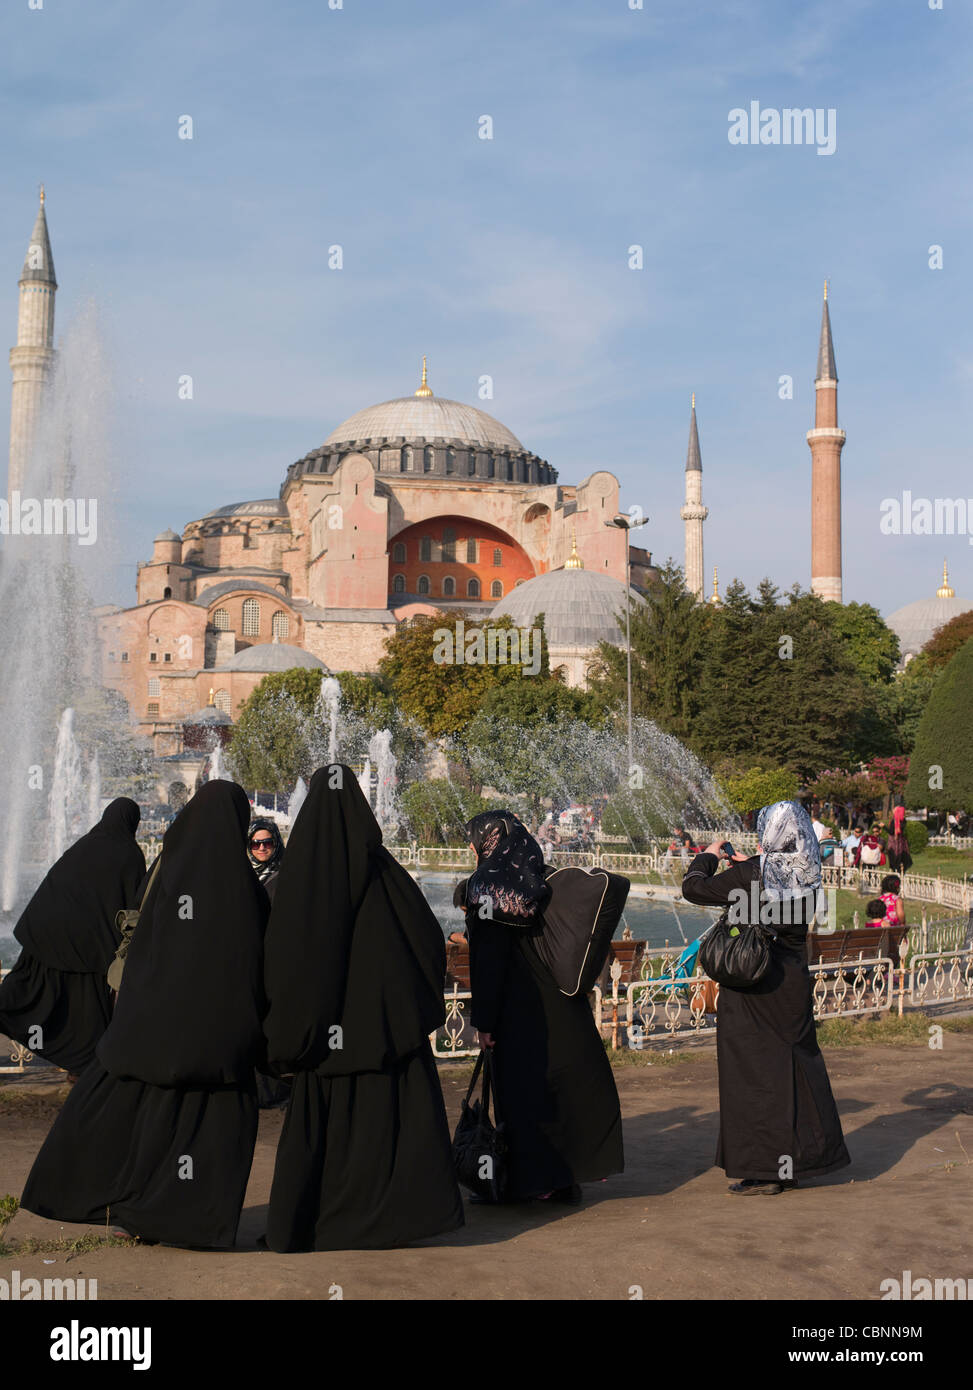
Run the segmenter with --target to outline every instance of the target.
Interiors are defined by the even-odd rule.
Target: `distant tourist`
[[[457,891],[457,899],[465,905],[471,969],[471,1017],[481,1046],[492,1051],[498,1116],[504,1125],[509,1151],[509,1200],[535,1198],[571,1204],[581,1202],[580,1183],[597,1181],[624,1170],[620,1106],[611,1068],[586,995],[563,995],[530,940],[550,895],[539,845],[512,812],[500,810],[474,816],[466,828],[477,857],[477,870]]]
[[[896,925],[905,923],[906,919],[904,904],[900,895],[901,885],[901,880],[897,874],[891,874],[884,877],[881,884],[881,900],[885,907],[885,918],[891,923]],[[873,903],[869,903],[869,909]]]
[[[888,866],[896,873],[907,872],[913,863],[909,843],[905,829],[905,813],[904,808],[898,807],[894,812],[891,832],[888,837],[886,844],[886,853]]]
[[[854,863],[856,867],[865,868],[872,868],[880,866],[884,861],[884,850],[880,828],[874,824],[867,834],[863,836],[855,853]]]
[[[888,925],[888,921],[886,904],[881,897],[868,901],[866,908],[866,927],[883,927]]]
[[[717,1048],[720,1095],[720,1134],[715,1162],[731,1177],[729,1191],[735,1195],[777,1195],[803,1177],[823,1175],[850,1164],[824,1061],[816,1037],[805,941],[821,884],[820,848],[808,814],[798,802],[784,801],[762,808],[757,820],[758,854],[750,858],[737,854],[726,872],[716,873],[725,851],[718,840],[695,857],[681,887],[684,898],[699,905],[725,907],[736,903],[734,921],[756,923],[769,914],[772,922],[771,970],[752,988],[720,986],[717,1019]]]
[[[811,822],[812,827],[816,838],[819,843],[830,834],[827,827],[816,816]]]

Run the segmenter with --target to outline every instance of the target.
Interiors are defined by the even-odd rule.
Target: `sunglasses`
[[[273,847],[274,843],[273,838],[267,838],[258,840],[256,839],[250,841],[251,848],[256,849],[269,849]]]

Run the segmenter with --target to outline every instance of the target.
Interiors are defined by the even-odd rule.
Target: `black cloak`
[[[623,1172],[624,1164],[620,1107],[612,1071],[586,995],[564,996],[535,948],[534,940],[542,929],[540,912],[532,923],[521,920],[513,928],[504,913],[481,916],[481,907],[468,900],[468,883],[458,885],[453,902],[465,907],[469,943],[472,999],[471,1022],[481,1032],[492,1034],[497,1117],[505,1124],[509,1153],[509,1197],[515,1199],[537,1197]],[[533,884],[531,897],[541,905],[550,891],[545,883],[542,892]]]
[[[114,923],[118,910],[134,906],[145,871],[144,855],[134,839],[141,813],[135,801],[118,797],[106,809],[97,825],[66,851],[48,872],[22,914],[13,934],[24,948],[14,968],[0,986],[0,1030],[51,1063],[79,1074],[89,1062],[111,1018],[111,999],[105,976],[121,936]],[[32,1047],[33,1030],[40,1026],[43,1042]]]
[[[701,853],[692,860],[681,888],[686,901],[706,906],[732,906],[734,923],[760,922],[761,911],[773,935],[770,971],[755,985],[741,990],[720,986],[717,1016],[717,1048],[720,1094],[720,1134],[715,1162],[733,1179],[781,1180],[783,1159],[793,1159],[790,1176],[826,1174],[850,1163],[823,1056],[817,1044],[806,949],[807,924],[814,912],[813,893],[785,913],[760,887],[760,855],[736,862],[719,875],[716,855]]]
[[[335,764],[315,772],[288,842],[267,932],[264,973],[269,1007],[265,1023],[269,1059],[280,1071],[295,1071],[293,1091],[279,1144],[268,1221],[267,1243],[274,1250],[388,1248],[457,1228],[463,1219],[441,1089],[428,1037],[444,1020],[445,945],[441,927],[414,881],[382,845],[380,830],[351,769]]]
[[[77,1222],[116,1221],[142,1238],[198,1246],[233,1245],[250,1168],[257,1127],[254,1068],[262,1059],[262,940],[268,901],[249,864],[244,844],[250,808],[244,791],[228,780],[207,782],[182,811],[164,836],[160,869],[147,896],[131,944],[114,1016],[92,1063],[71,1092],[30,1173],[21,1205],[47,1218]]]

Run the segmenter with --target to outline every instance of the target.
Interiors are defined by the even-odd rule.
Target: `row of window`
[[[256,599],[246,599],[242,605],[242,636],[256,636],[260,634],[261,621],[260,606]],[[289,615],[280,609],[273,613],[271,621],[271,635],[283,640],[289,636]],[[216,630],[227,631],[231,629],[231,623],[229,611],[223,608],[217,608],[212,615],[212,625]]]
[[[419,542],[419,562],[433,562],[456,563],[456,539],[455,532],[447,528],[444,532],[440,546],[440,554],[433,556],[434,539],[430,537],[422,537]],[[479,541],[469,538],[466,542],[466,563],[474,564],[479,562]],[[392,555],[393,563],[407,563],[407,548],[405,542],[399,541],[393,544]],[[501,567],[503,562],[502,550],[497,546],[493,551],[493,567]]]
[[[456,597],[456,582],[453,577],[448,576],[442,580],[441,593],[442,597]],[[478,600],[481,596],[481,585],[478,579],[472,578],[467,581],[466,596]],[[417,582],[416,592],[420,595],[431,595],[431,582],[429,576],[421,575]],[[398,574],[393,577],[393,593],[402,594],[406,592],[406,579],[404,575]],[[494,581],[491,585],[491,598],[498,599],[503,597],[503,584],[499,581]]]
[[[161,693],[159,679],[150,679],[148,693],[150,698],[147,707],[147,716],[159,715],[159,705],[158,698]],[[228,714],[230,713],[231,705],[229,690],[221,689],[214,692],[213,703],[216,708]]]

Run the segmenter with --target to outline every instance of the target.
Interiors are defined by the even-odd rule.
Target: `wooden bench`
[[[905,924],[887,924],[855,929],[843,929],[833,933],[808,932],[807,941],[807,955],[809,964],[828,963],[847,960],[854,961],[861,955],[865,959],[886,956],[898,966],[900,942],[907,936],[908,928]]]
[[[459,990],[465,992],[470,990],[470,974],[469,947],[467,942],[457,943],[447,941],[446,948],[446,988],[451,991],[455,984]]]

